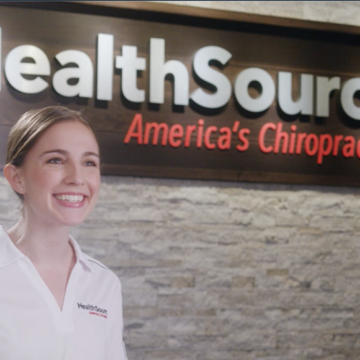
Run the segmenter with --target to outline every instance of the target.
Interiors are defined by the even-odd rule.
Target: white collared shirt
[[[0,360],[127,360],[122,337],[123,327],[121,287],[118,277],[102,264],[81,252],[80,247],[74,239],[70,240],[76,255],[76,262],[68,282],[62,312],[50,291],[29,259],[16,248],[4,229],[0,225]]]

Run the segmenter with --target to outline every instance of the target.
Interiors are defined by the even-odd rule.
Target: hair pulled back
[[[6,164],[12,164],[18,167],[22,165],[26,155],[40,137],[48,128],[56,123],[66,121],[79,121],[89,128],[95,135],[93,127],[81,112],[69,109],[62,106],[50,106],[43,108],[29,111],[23,114],[22,116],[12,128],[8,137],[7,146]]]

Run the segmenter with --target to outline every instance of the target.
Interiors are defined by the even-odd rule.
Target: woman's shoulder
[[[119,286],[121,287],[120,281],[117,275],[109,268],[101,262],[88,255],[84,253],[82,253],[83,256],[94,277],[99,278],[103,281],[112,283],[112,285]]]
[[[90,264],[92,268],[99,270],[103,269],[107,271],[112,272],[111,269],[110,269],[101,262],[90,256],[84,253],[81,254],[84,256],[84,257]]]
[[[79,245],[75,239],[70,235],[70,241],[75,251],[77,261],[81,263],[84,270],[84,275],[87,274],[89,275],[89,279],[91,278],[92,283],[98,286],[105,286],[110,287],[115,289],[117,288],[121,290],[121,286],[120,281],[118,277],[110,268],[105,265],[100,261],[90,256],[82,251]]]

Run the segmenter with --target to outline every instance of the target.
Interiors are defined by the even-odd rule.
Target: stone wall
[[[242,12],[261,15],[266,15],[298,19],[342,24],[360,26],[360,1],[153,1],[151,2],[166,3],[182,6],[190,6],[218,10],[224,10],[238,12]]]
[[[123,287],[126,344],[129,360],[216,360],[303,360],[307,359],[340,360],[360,358],[360,245],[358,239],[360,224],[358,217],[360,206],[360,189],[283,185],[251,184],[105,177],[103,183],[99,203],[87,222],[73,231],[85,252],[104,262],[120,277]],[[0,222],[9,227],[16,219],[16,200],[2,176],[0,182]]]
[[[360,205],[360,188],[256,184],[115,177],[104,177],[98,205],[87,221],[73,231],[84,251],[102,261],[120,277],[123,287],[125,326],[125,340],[130,360],[360,360],[360,223],[358,216]],[[252,12],[272,8],[264,13],[285,15],[300,14],[299,8],[321,9],[315,13],[325,21],[348,23],[347,19],[359,22],[359,2],[289,2],[276,4],[269,2],[202,2],[201,6],[215,7]],[[0,175],[0,223],[9,226],[15,222],[17,202],[4,178]],[[300,18],[314,19],[302,11]],[[339,18],[333,9],[339,9]]]

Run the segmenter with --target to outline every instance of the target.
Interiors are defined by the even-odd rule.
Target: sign
[[[141,19],[79,13],[0,6],[1,41],[0,138],[1,161],[4,165],[6,137],[11,127],[22,114],[29,109],[58,104],[82,111],[94,124],[101,149],[103,174],[204,179],[348,185],[360,185],[360,37],[316,30],[292,29],[222,21],[220,28],[212,28],[198,20],[188,24],[189,18],[179,16],[174,24],[167,20],[155,21],[149,16]]]

